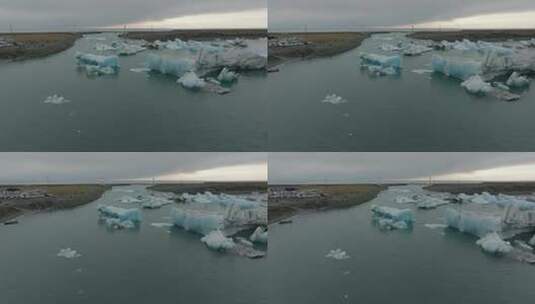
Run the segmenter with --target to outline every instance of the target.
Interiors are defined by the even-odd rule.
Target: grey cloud
[[[208,13],[219,13],[244,11],[256,9],[264,9],[268,6],[265,0],[135,0],[40,0],[0,0],[0,18],[2,22],[0,29],[11,23],[14,27],[32,30],[51,29],[70,29],[75,25],[81,27],[110,26],[143,21],[149,19],[160,20],[166,18]]]
[[[535,164],[535,153],[455,153],[450,153],[270,153],[268,170],[270,183],[344,182],[387,181],[403,180],[454,173],[465,173],[477,170],[495,168],[505,166],[527,164]]]
[[[405,0],[401,1],[395,0],[334,0],[330,1],[318,0],[269,0],[268,5],[269,11],[268,20],[269,30],[302,30],[306,24],[310,30],[321,29],[340,29],[367,26],[395,26],[443,20],[460,17],[464,17],[487,13],[520,12],[531,10],[535,10],[535,2],[528,0],[513,0],[509,1],[495,0],[443,0],[439,1],[425,0]]]
[[[0,153],[0,183],[42,182],[47,180],[51,182],[92,182],[102,179],[109,181],[141,178],[176,173],[188,173],[221,167],[248,164],[255,164],[266,163],[267,153],[205,153]]]

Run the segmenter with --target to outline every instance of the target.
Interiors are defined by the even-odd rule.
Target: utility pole
[[[13,28],[11,22],[9,25],[10,31],[13,35]]]

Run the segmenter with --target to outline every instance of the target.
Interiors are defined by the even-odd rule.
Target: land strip
[[[75,42],[82,35],[79,33],[69,33],[64,33],[0,33],[0,60],[4,59],[13,60],[21,60],[44,57],[61,52],[73,46]]]
[[[192,194],[200,193],[208,191],[215,194],[223,193],[232,194],[245,194],[253,192],[267,192],[267,182],[206,182],[204,183],[191,183],[169,184],[157,184],[149,187],[148,189],[163,192],[171,192],[177,194],[187,193]]]
[[[184,40],[204,40],[219,39],[248,38],[252,39],[266,37],[267,33],[267,29],[205,29],[201,30],[181,30],[159,31],[133,31],[122,34],[121,37],[131,39],[142,39],[151,42],[158,40],[163,41],[179,39]]]
[[[439,42],[445,40],[450,42],[458,40],[468,39],[474,41],[480,40],[485,41],[502,41],[511,39],[514,40],[522,40],[535,38],[535,29],[512,29],[510,30],[470,30],[448,31],[427,31],[415,32],[408,35],[408,37],[419,39],[431,40]]]
[[[494,195],[500,194],[517,195],[525,195],[535,193],[535,182],[485,182],[481,183],[443,183],[433,184],[424,188],[427,190],[438,192],[446,192],[456,194],[464,193],[472,195],[478,193],[487,192]]]

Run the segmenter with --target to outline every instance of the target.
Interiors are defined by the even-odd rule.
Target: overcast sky
[[[273,184],[287,183],[358,182],[390,182],[409,180],[427,180],[430,175],[435,180],[468,181],[495,180],[535,180],[535,153],[269,153],[269,182]]]
[[[63,183],[90,182],[125,180],[148,179],[155,177],[160,180],[176,180],[180,181],[199,180],[267,180],[267,153],[0,153],[0,184],[19,183],[42,183],[46,182]]]
[[[309,30],[328,29],[350,29],[356,26],[401,26],[410,25],[440,27],[535,27],[535,0],[443,0],[437,1],[427,0],[286,0],[268,0],[270,30],[287,30],[302,31],[307,24]]]
[[[9,23],[16,30],[72,30],[76,24],[77,28],[123,26],[124,24],[158,28],[163,26],[177,28],[197,28],[216,27],[220,28],[253,27],[266,27],[267,19],[267,0],[125,0],[0,0],[0,31],[9,30]]]

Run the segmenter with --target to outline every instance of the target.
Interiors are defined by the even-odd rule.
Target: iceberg
[[[400,69],[401,67],[401,57],[398,55],[389,56],[370,53],[361,53],[360,56],[362,64],[367,65],[371,65],[380,66],[384,68],[389,67],[396,69]]]
[[[403,50],[403,55],[408,56],[415,56],[420,55],[424,53],[432,51],[433,49],[424,45],[422,45],[414,43],[410,43],[409,46],[405,47]]]
[[[343,97],[338,96],[335,94],[328,94],[322,101],[322,103],[338,104],[345,103],[348,101],[342,98]]]
[[[392,219],[386,218],[377,218],[376,221],[378,225],[381,229],[389,230],[400,229],[407,229],[410,227],[409,226],[406,222],[402,221],[396,221]]]
[[[77,52],[75,57],[80,65],[84,65],[97,66],[102,68],[107,67],[111,68],[115,70],[119,68],[118,60],[118,56],[105,56],[97,55],[86,53]]]
[[[176,81],[184,87],[190,89],[198,89],[203,88],[206,84],[204,80],[198,77],[195,73],[196,72],[189,71],[191,72],[187,72],[183,75]]]
[[[111,75],[116,74],[117,70],[111,67],[102,67],[95,65],[85,65],[85,67],[87,75],[94,76],[107,75]]]
[[[378,48],[381,50],[387,52],[396,52],[401,50],[401,47],[399,46],[394,45],[385,43]]]
[[[71,101],[67,99],[62,96],[55,94],[51,96],[49,96],[43,101],[44,103],[57,104],[61,104],[70,102]]]
[[[191,194],[187,193],[182,194],[181,198],[185,201],[189,203],[200,204],[215,204],[227,207],[232,205],[236,205],[243,209],[250,209],[259,207],[259,203],[256,201],[245,199],[234,195],[230,195],[223,193],[217,194],[213,194],[208,191],[204,193]]]
[[[481,237],[493,232],[499,232],[502,230],[500,217],[480,214],[474,212],[458,210],[452,208],[448,208],[444,210],[445,221],[449,227],[459,230],[459,231]]]
[[[57,255],[58,257],[62,257],[70,259],[79,257],[82,255],[77,252],[77,251],[70,248],[64,248],[66,249],[61,249]]]
[[[390,207],[372,205],[371,210],[375,216],[390,219],[397,221],[405,222],[407,224],[411,224],[413,221],[413,213],[411,209],[401,209]]]
[[[440,229],[447,228],[448,226],[444,224],[425,224],[424,226],[431,229]]]
[[[535,233],[530,240],[529,239],[528,244],[533,245],[531,246],[535,246]]]
[[[131,229],[135,228],[135,223],[131,220],[121,220],[117,218],[106,218],[105,221],[106,225],[110,228],[115,229]]]
[[[262,227],[257,227],[256,229],[250,237],[249,239],[253,242],[263,243],[267,243],[268,241],[268,231],[263,229]]]
[[[513,248],[509,242],[502,240],[500,236],[496,232],[492,232],[477,241],[476,240],[476,244],[481,247],[485,251],[493,254],[500,255],[505,254],[511,252]]]
[[[225,237],[221,231],[219,230],[215,230],[213,231],[201,238],[201,242],[203,242],[208,247],[211,249],[215,250],[222,251],[234,248],[235,244],[233,240],[230,238]]]
[[[430,197],[428,197],[423,201],[417,204],[417,208],[422,209],[434,209],[440,206],[445,205],[451,203],[448,201],[436,198]]]
[[[173,224],[169,223],[151,223],[151,226],[158,228],[169,228],[173,226]]]
[[[343,250],[339,248],[338,249],[332,250],[330,250],[328,254],[324,257],[329,258],[330,258],[338,260],[342,260],[350,258],[350,256]]]
[[[121,56],[127,56],[134,55],[145,50],[146,50],[146,48],[142,46],[134,44],[129,44],[123,43],[121,47],[119,49],[118,55]]]
[[[128,209],[112,206],[106,206],[102,205],[97,208],[101,216],[119,219],[121,221],[125,221],[140,222],[142,217],[141,218],[141,213],[139,209],[135,208]]]
[[[478,62],[465,59],[457,59],[445,58],[441,56],[437,55],[433,55],[432,60],[432,68],[434,72],[438,72],[450,77],[456,78],[461,80],[465,80],[471,77],[482,73],[482,69],[481,62]]]
[[[217,78],[218,81],[225,83],[230,83],[234,81],[238,78],[239,74],[230,70],[226,67],[224,67],[218,75]]]
[[[506,82],[507,86],[512,87],[523,87],[528,86],[530,82],[528,78],[524,76],[522,76],[517,72],[516,71],[512,73]]]
[[[146,59],[146,65],[150,70],[159,72],[163,74],[167,74],[176,76],[180,77],[189,72],[195,70],[195,63],[193,59],[187,58],[182,58],[164,55],[149,54]]]
[[[95,50],[103,52],[110,51],[114,51],[118,48],[117,47],[113,45],[109,45],[102,43],[96,43],[95,46]]]
[[[399,196],[394,199],[395,202],[401,204],[412,203],[416,203],[416,200],[413,200],[415,199],[404,196]]]
[[[212,231],[217,230],[224,228],[224,217],[221,215],[198,211],[196,210],[187,210],[180,208],[173,208],[171,212],[171,216],[173,224],[186,230],[206,235]]]
[[[465,88],[469,93],[481,95],[485,95],[493,91],[493,87],[488,83],[483,81],[479,75],[474,75],[469,78],[463,82],[462,81],[461,86]]]

